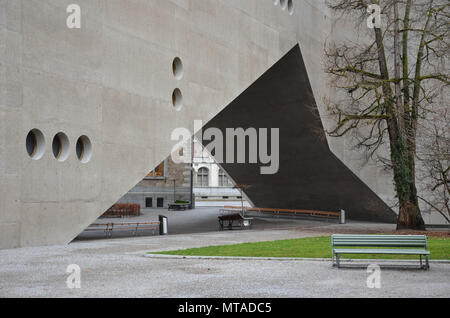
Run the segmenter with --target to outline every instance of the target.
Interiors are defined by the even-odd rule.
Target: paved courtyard
[[[402,269],[388,268],[382,270],[382,289],[368,289],[366,282],[369,275],[363,266],[339,269],[332,268],[330,261],[290,260],[249,260],[145,258],[147,252],[216,245],[317,236],[336,232],[367,231],[392,231],[393,225],[360,223],[354,222],[344,225],[305,222],[304,226],[246,231],[216,232],[133,238],[119,238],[110,240],[78,241],[66,246],[28,248],[0,251],[0,297],[203,297],[399,297],[447,297],[450,292],[450,263],[432,263],[430,272],[407,268]],[[68,289],[66,285],[67,274],[66,269],[71,263],[81,266],[81,289]]]
[[[165,215],[168,219],[170,234],[187,234],[216,232],[219,228],[218,218],[221,207],[214,206],[198,207],[194,210],[182,211],[167,211],[167,209],[145,209],[141,211],[141,216],[137,217],[121,218],[100,218],[94,223],[107,223],[112,222],[114,223],[129,222],[133,223],[138,222],[145,223],[158,221],[158,215]],[[282,219],[270,219],[256,218],[253,223],[253,229],[257,230],[280,229],[287,229],[311,227],[319,227],[324,225],[337,223],[335,221],[325,221]],[[95,232],[85,231],[78,236],[77,240],[103,239],[105,234],[101,231]],[[113,232],[113,238],[132,236],[132,231],[123,231],[121,232]],[[153,235],[152,231],[139,231],[138,236],[149,236]]]

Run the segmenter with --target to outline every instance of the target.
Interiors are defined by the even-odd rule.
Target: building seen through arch
[[[178,164],[173,161],[171,156],[162,162],[132,189],[117,202],[139,204],[142,209],[168,208],[168,206],[176,201],[185,201],[190,202],[191,189],[190,191],[191,164]],[[214,160],[199,142],[195,142],[192,169],[194,201],[202,205],[202,202],[224,202],[239,201],[241,198],[240,190],[234,189],[234,183],[224,170]]]

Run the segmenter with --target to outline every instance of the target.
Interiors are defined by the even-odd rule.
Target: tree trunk
[[[412,230],[418,230],[425,231],[425,224],[421,215],[419,207],[417,200],[414,200],[413,196],[406,200],[400,201],[400,206],[398,219],[397,224],[397,230],[409,229]]]
[[[400,34],[399,31],[399,21],[398,4],[396,1],[394,4],[394,62],[395,84],[395,101],[397,114],[398,124],[401,132],[403,133],[405,130],[405,110],[403,107],[402,96],[401,77],[400,73],[401,67],[400,63],[401,57],[400,58],[399,39]]]
[[[414,159],[415,151],[415,139],[408,139],[408,135],[403,126],[405,109],[398,109],[399,98],[394,98],[389,81],[389,72],[383,42],[383,36],[380,29],[375,28],[375,36],[378,52],[378,60],[381,77],[385,80],[382,86],[384,98],[384,107],[388,115],[387,124],[391,150],[391,159],[393,167],[394,177],[394,181],[399,202],[399,214],[397,224],[397,230],[405,229],[418,230],[425,230],[425,225],[420,212],[415,181],[415,163]],[[397,82],[395,93],[396,95],[399,87]],[[399,70],[397,64],[396,67],[396,74]],[[398,47],[396,47],[396,54],[398,54]],[[409,142],[410,147],[406,146]]]
[[[400,205],[397,226],[397,230],[406,229],[421,230],[425,230],[425,224],[421,215],[415,181],[416,177],[415,173],[416,137],[417,129],[420,87],[420,80],[425,43],[425,31],[421,36],[417,57],[412,102],[410,113],[407,111],[408,126],[405,132],[398,131],[400,137],[397,142],[399,147],[394,151],[397,153],[392,156],[393,159],[395,180]],[[425,25],[423,30],[426,31],[432,17],[432,6],[433,0],[430,0],[430,4]],[[409,12],[412,1],[408,1],[407,4],[405,17],[409,16]],[[407,32],[405,32],[403,44],[405,48],[407,44]],[[409,98],[409,90],[404,88],[405,98]],[[409,17],[404,21],[405,25],[409,24]],[[410,83],[406,83],[406,87]]]
[[[414,160],[410,160],[411,157],[408,152],[400,134],[399,133],[396,144],[391,143],[392,164],[393,164],[395,187],[399,202],[399,214],[397,222],[397,230],[407,229],[414,230],[425,230],[425,225],[420,210],[415,181],[415,164]]]

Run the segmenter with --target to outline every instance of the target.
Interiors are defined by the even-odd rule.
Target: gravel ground
[[[164,237],[145,237],[75,242],[67,246],[28,248],[0,251],[0,297],[203,297],[398,297],[448,297],[450,290],[450,263],[431,263],[431,271],[422,271],[408,267],[383,269],[381,273],[381,289],[370,289],[365,285],[369,275],[364,266],[360,266],[337,269],[331,267],[330,261],[268,260],[175,259],[160,259],[143,257],[147,252],[216,245],[306,237],[348,231],[391,231],[393,225],[357,223],[344,225],[326,224],[285,229],[219,232],[196,234],[173,235]],[[81,269],[81,289],[68,289],[66,285],[67,274],[66,269],[69,264],[78,264]]]

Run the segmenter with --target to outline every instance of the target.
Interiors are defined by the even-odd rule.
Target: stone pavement
[[[353,222],[345,225],[329,224],[306,225],[292,228],[243,231],[217,232],[148,237],[122,238],[108,240],[78,241],[66,246],[58,246],[4,250],[0,251],[0,297],[266,297],[270,298],[281,297],[448,297],[450,290],[450,263],[432,263],[430,272],[408,268],[390,268],[382,270],[382,289],[368,289],[366,283],[368,275],[365,267],[331,268],[331,261],[291,260],[261,260],[255,259],[241,260],[203,259],[162,259],[145,257],[147,252],[206,246],[317,236],[344,231],[392,231],[392,225]],[[66,269],[69,264],[78,264],[81,269],[81,289],[69,289],[66,285],[67,276]]]

